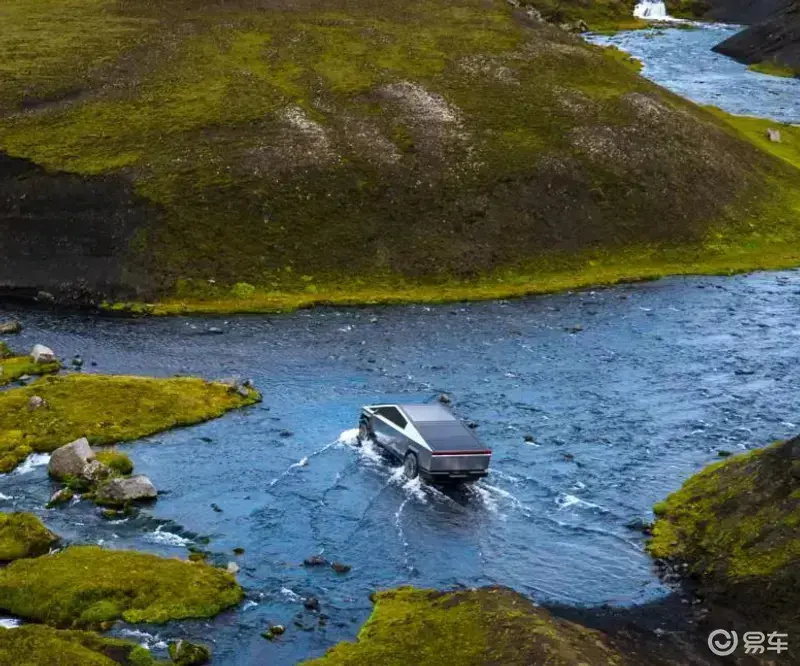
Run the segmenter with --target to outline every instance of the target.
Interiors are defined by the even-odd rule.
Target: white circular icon
[[[708,637],[708,647],[713,654],[720,656],[725,656],[730,655],[735,651],[738,646],[738,634],[734,631],[729,631],[722,629],[718,629],[711,632]]]

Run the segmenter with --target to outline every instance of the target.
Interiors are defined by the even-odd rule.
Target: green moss
[[[522,5],[535,7],[547,21],[557,24],[574,24],[580,21],[585,22],[591,31],[602,32],[637,29],[648,26],[647,22],[634,18],[633,13],[636,2],[631,0],[593,0],[589,2],[582,0],[525,0]]]
[[[691,19],[695,20],[705,18],[712,7],[709,0],[666,0],[666,5],[668,13],[672,16],[678,18]]]
[[[232,576],[223,570],[208,566],[131,551],[112,551],[93,546],[72,546],[58,553],[29,560],[17,560],[0,572],[0,608],[17,616],[58,627],[89,627],[120,619],[133,623],[140,622],[162,623],[170,620],[195,617],[211,617],[242,600],[243,591]]]
[[[0,512],[0,562],[29,557],[36,557],[45,553],[58,541],[58,537],[47,529],[37,517],[30,513],[12,513]]]
[[[692,574],[696,575],[709,590],[709,596],[732,598],[735,605],[745,605],[750,611],[788,618],[793,623],[798,622],[794,614],[799,600],[794,595],[800,587],[800,536],[797,529],[800,519],[800,497],[797,492],[797,479],[792,473],[792,462],[797,454],[795,441],[788,441],[733,457],[711,465],[689,479],[680,489],[654,508],[657,517],[648,549],[653,556],[688,563]]]
[[[58,630],[40,625],[29,624],[12,629],[0,629],[0,663],[18,666],[35,666],[41,664],[57,664],[61,666],[153,666],[166,663],[154,659],[147,650],[134,643],[127,641],[103,637],[90,632],[69,630]]]
[[[119,475],[127,476],[133,472],[134,466],[132,461],[125,453],[112,449],[107,449],[96,452],[95,458],[106,465],[114,472]]]
[[[252,404],[260,399],[258,392],[250,389],[246,398],[226,385],[194,378],[173,378],[165,379],[123,376],[75,375],[42,378],[30,386],[0,393],[0,471],[9,471],[31,451],[49,452],[84,435],[95,446],[137,439],[171,428],[190,425],[220,416],[229,410]],[[47,409],[29,410],[26,403],[31,395],[41,396],[49,404]]]
[[[779,77],[792,78],[800,76],[800,71],[791,66],[780,63],[776,61],[769,60],[749,65],[748,69],[760,73]]]
[[[412,663],[424,666],[441,664],[444,654],[449,662],[462,665],[501,664],[525,666],[532,664],[571,665],[578,664],[617,664],[628,663],[601,633],[554,617],[512,590],[492,588],[444,593],[410,588],[400,588],[376,594],[374,612],[361,630],[356,643],[340,643],[320,658],[304,663],[318,666],[380,664],[399,666]]]
[[[59,362],[40,364],[34,362],[29,356],[15,357],[8,357],[4,358],[0,354],[0,386],[6,385],[26,375],[33,376],[53,373],[57,373],[60,369]]]
[[[14,354],[6,343],[0,340],[0,360],[9,358],[13,356]]]

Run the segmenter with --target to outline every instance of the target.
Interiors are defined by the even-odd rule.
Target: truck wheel
[[[357,440],[359,444],[372,440],[373,436],[371,429],[368,422],[366,420],[362,420],[359,424]]]
[[[417,478],[419,471],[418,460],[416,454],[410,452],[406,454],[404,461],[404,472],[406,477],[411,480]]]

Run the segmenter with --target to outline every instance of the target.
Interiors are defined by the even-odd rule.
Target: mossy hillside
[[[60,666],[153,666],[170,663],[154,659],[147,649],[128,641],[103,637],[91,632],[71,630],[59,630],[41,625],[28,624],[12,629],[0,629],[0,663],[18,666],[39,666],[43,664],[56,664]]]
[[[791,440],[734,457],[712,465],[690,478],[682,487],[653,509],[657,517],[648,549],[654,557],[687,563],[691,574],[699,579],[705,595],[715,601],[724,601],[751,615],[782,622],[783,629],[800,628],[798,593],[800,589],[800,442]]]
[[[133,623],[140,622],[160,623],[183,618],[211,617],[242,600],[243,592],[232,575],[216,567],[130,551],[113,551],[94,546],[72,546],[58,553],[27,560],[17,560],[0,571],[0,608],[17,616],[58,627],[94,627],[120,619]]]
[[[9,471],[32,451],[49,452],[84,435],[94,446],[138,439],[171,428],[190,425],[221,416],[227,411],[255,403],[260,400],[259,392],[250,389],[245,397],[226,385],[195,378],[157,378],[75,374],[64,376],[43,377],[27,387],[0,392],[0,471]],[[46,401],[47,407],[34,410],[28,409],[28,399],[36,394]]]
[[[647,22],[634,18],[633,13],[636,0],[526,0],[520,3],[524,6],[531,6],[538,10],[547,21],[556,24],[574,25],[584,21],[592,32],[603,32],[642,28],[648,26]]]
[[[668,14],[674,17],[695,20],[707,17],[708,13],[712,8],[709,0],[666,0],[666,5]]]
[[[534,291],[554,272],[568,272],[586,255],[606,256],[610,273],[631,278],[627,257],[644,247],[662,271],[677,250],[701,251],[696,266],[717,261],[717,235],[723,235],[730,255],[747,254],[749,267],[765,263],[796,240],[799,225],[786,200],[798,188],[796,173],[724,128],[724,122],[638,77],[625,62],[550,25],[533,25],[501,1],[488,6],[478,1],[326,4],[255,12],[243,4],[133,2],[88,7],[114,24],[129,19],[159,48],[157,59],[134,47],[142,35],[115,38],[106,58],[118,67],[113,76],[101,68],[89,73],[83,95],[6,117],[0,130],[0,148],[52,169],[82,174],[124,174],[134,181],[138,193],[161,207],[164,217],[140,234],[121,263],[146,269],[161,282],[163,296],[187,285],[202,299],[235,301],[234,284],[248,282],[262,299],[277,292],[299,302],[361,282],[379,297],[398,284],[433,290],[440,284],[464,285],[466,291],[508,273]],[[62,70],[45,59],[41,65],[57,80]],[[578,266],[576,284],[592,272]],[[761,238],[751,243],[756,220]],[[576,258],[565,267],[562,256]]]
[[[12,513],[0,512],[0,563],[27,557],[36,557],[47,553],[51,547],[57,543],[58,537],[45,527],[36,515],[28,513],[18,512]]]
[[[411,663],[434,666],[441,664],[444,658],[454,664],[475,665],[493,663],[526,666],[530,664],[572,665],[580,663],[605,665],[635,663],[625,659],[601,633],[567,621],[555,618],[517,593],[507,589],[485,588],[469,591],[446,592],[409,588],[400,588],[376,594],[374,612],[361,630],[356,643],[340,643],[320,658],[303,663],[316,666],[382,664],[399,666]]]
[[[41,364],[34,362],[30,356],[12,356],[4,358],[0,355],[0,387],[9,384],[26,375],[32,376],[59,372],[60,365],[58,362]]]

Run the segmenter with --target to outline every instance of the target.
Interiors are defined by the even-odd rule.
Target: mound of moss
[[[365,0],[263,2],[119,0],[5,0],[0,35],[0,177],[8,201],[23,202],[0,217],[3,256],[0,285],[60,292],[85,291],[114,301],[156,299],[170,312],[187,308],[252,311],[329,302],[357,302],[500,296],[677,272],[717,272],[798,262],[800,187],[797,171],[731,131],[724,121],[644,80],[627,62],[501,0],[418,0],[376,3]],[[614,21],[632,8],[630,0],[562,3],[534,0],[544,12]]]
[[[231,574],[215,567],[130,551],[113,551],[94,546],[72,546],[58,553],[33,559],[17,560],[0,571],[0,608],[17,616],[58,627],[92,627],[119,619],[132,623],[141,622],[161,623],[177,619],[213,616],[242,600],[243,591]]]
[[[318,665],[345,665],[382,664],[399,666],[408,664],[439,665],[445,660],[451,663],[468,665],[501,664],[515,665],[546,664],[569,666],[576,664],[630,664],[602,633],[553,616],[514,591],[502,588],[485,588],[468,591],[442,592],[409,588],[401,588],[376,594],[373,614],[361,630],[356,643],[340,643],[320,658],[304,663]]]
[[[69,630],[57,630],[46,626],[29,624],[12,629],[0,629],[0,663],[17,666],[38,666],[42,664],[57,664],[61,666],[152,666],[168,663],[155,660],[147,649],[127,641],[102,637],[90,632]]]
[[[107,449],[105,450],[97,451],[95,455],[96,459],[110,468],[114,474],[125,476],[130,475],[133,471],[134,467],[133,463],[128,455],[114,449]]]
[[[0,512],[0,562],[14,560],[27,557],[34,557],[45,554],[58,541],[58,537],[45,527],[38,517],[30,513],[17,512],[13,513]]]
[[[10,471],[32,451],[49,452],[84,435],[93,446],[137,439],[171,428],[189,425],[221,416],[227,411],[257,402],[261,398],[257,391],[248,389],[242,393],[227,385],[195,378],[156,378],[76,374],[65,376],[44,377],[29,386],[0,393],[0,472]],[[28,399],[34,395],[42,397],[48,406],[34,410],[28,409]]]
[[[60,367],[59,362],[39,364],[34,362],[30,356],[12,356],[4,357],[0,354],[0,386],[6,385],[26,375],[34,376],[59,372]]]
[[[654,557],[688,564],[690,574],[700,581],[702,594],[713,601],[737,609],[745,615],[773,621],[783,630],[800,629],[800,439],[794,439],[727,459],[708,467],[689,479],[682,487],[653,509],[657,517],[648,549]]]

